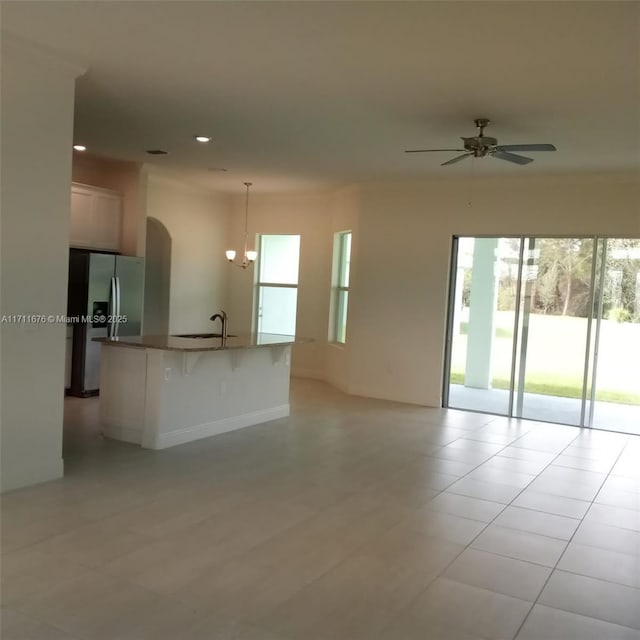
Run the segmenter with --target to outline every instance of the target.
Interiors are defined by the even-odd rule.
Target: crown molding
[[[13,59],[29,63],[51,71],[56,71],[65,76],[74,79],[84,74],[88,69],[88,65],[82,65],[61,53],[36,44],[29,40],[3,30],[0,39],[3,58]]]

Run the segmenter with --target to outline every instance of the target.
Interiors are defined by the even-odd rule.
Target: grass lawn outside
[[[583,374],[587,328],[587,319],[580,318],[531,314],[530,320],[525,387],[524,392],[577,399],[582,397]],[[622,323],[606,320],[601,323],[596,395],[596,401],[640,405],[640,323]],[[496,336],[493,343],[492,388],[509,390],[511,368],[513,323],[514,312],[496,312]],[[453,338],[450,383],[455,384],[464,384],[464,373],[466,364],[467,328],[466,322],[461,322],[460,333]]]

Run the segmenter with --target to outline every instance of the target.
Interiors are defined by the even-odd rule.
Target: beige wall
[[[349,376],[347,388],[351,393],[433,406],[440,406],[451,240],[453,235],[501,235],[520,234],[640,236],[638,175],[598,176],[519,179],[477,179],[471,188],[469,181],[449,180],[418,184],[373,185],[362,188],[358,247],[357,278],[350,297],[348,358]]]
[[[282,195],[251,195],[249,206],[249,229],[250,245],[255,246],[257,234],[301,234],[297,320],[296,331],[299,336],[313,338],[313,343],[295,346],[292,355],[292,374],[308,377],[325,378],[324,358],[328,327],[331,245],[329,198],[326,194]],[[229,299],[230,331],[251,331],[255,273],[255,267],[244,270],[227,265],[229,284]],[[234,198],[231,223],[230,248],[235,248],[240,257],[243,246],[245,197]]]
[[[332,195],[329,206],[330,214],[330,231],[331,252],[333,253],[333,235],[338,232],[352,231],[351,267],[350,272],[350,289],[358,290],[358,276],[360,232],[359,223],[361,208],[361,194],[358,188],[352,186],[338,191]],[[345,392],[349,390],[350,353],[349,346],[327,342],[325,361],[325,380]],[[349,305],[347,311],[348,315],[347,326],[347,343],[350,343],[352,334],[352,325],[350,317],[352,305]],[[333,268],[333,254],[329,258],[331,268]],[[322,295],[330,295],[327,291]]]
[[[292,374],[324,379],[349,393],[432,406],[441,404],[442,371],[446,329],[447,293],[452,236],[457,235],[505,235],[520,234],[640,236],[640,192],[636,175],[599,175],[475,180],[445,179],[433,182],[356,185],[329,194],[251,195],[249,215],[250,248],[255,246],[256,234],[296,233],[302,236],[301,247],[297,334],[315,339],[313,343],[294,348]],[[346,347],[327,343],[333,233],[351,229],[353,233],[351,285]],[[256,270],[240,270],[218,260],[215,267],[228,285],[225,304],[233,333],[252,329]],[[231,201],[228,242],[210,249],[220,255],[227,246],[242,252],[245,197],[235,197]],[[187,207],[181,216],[197,234],[211,236],[202,219],[190,214]]]
[[[57,62],[42,52],[2,36],[1,135],[2,190],[1,312],[2,316],[18,314],[66,315],[72,139],[73,134],[74,77],[81,71]],[[65,349],[65,323],[48,320],[42,324],[3,323],[1,327],[1,411],[2,487],[4,491],[62,476],[62,439]]]
[[[195,188],[167,178],[156,176],[152,173],[148,176],[147,193],[147,215],[156,219],[164,225],[171,237],[171,271],[169,327],[170,333],[182,333],[208,331],[213,328],[209,319],[212,314],[225,306],[227,299],[227,266],[223,252],[227,244],[229,208],[228,198]]]
[[[208,317],[218,310],[225,309],[229,316],[229,331],[235,333],[251,331],[253,322],[253,301],[256,270],[253,266],[245,271],[227,264],[224,253],[227,248],[235,248],[239,256],[243,249],[245,196],[230,198],[195,188],[172,178],[155,174],[151,171],[148,178],[147,201],[147,215],[156,219],[165,226],[171,237],[170,333],[203,331],[213,329]],[[301,242],[297,327],[298,335],[313,338],[313,343],[295,346],[292,357],[293,374],[324,379],[329,310],[330,268],[332,244],[332,218],[329,213],[330,196],[326,194],[280,195],[263,196],[251,194],[249,216],[249,248],[255,247],[257,234],[301,234]]]
[[[121,193],[123,198],[123,210],[121,240],[121,254],[144,257],[145,253],[146,226],[145,222],[147,178],[146,172],[142,166],[138,163],[99,158],[73,151],[72,180],[77,183],[110,189]]]

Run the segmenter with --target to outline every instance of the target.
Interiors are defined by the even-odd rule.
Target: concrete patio
[[[571,425],[580,425],[581,401],[577,399],[538,394],[524,393],[523,418]],[[449,397],[449,407],[454,408],[506,415],[508,411],[509,394],[508,390],[492,389],[477,389],[454,384],[450,386]],[[640,435],[640,406],[636,405],[606,402],[595,402],[593,427],[599,429]],[[587,416],[589,407],[587,403]]]

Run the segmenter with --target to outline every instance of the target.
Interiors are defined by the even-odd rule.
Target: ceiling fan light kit
[[[512,152],[517,151],[556,151],[556,147],[552,144],[546,143],[499,145],[496,138],[484,135],[484,129],[490,124],[490,120],[486,118],[478,118],[474,121],[478,130],[477,135],[470,137],[461,137],[463,148],[440,149],[410,149],[404,152],[409,153],[440,152],[458,152],[462,154],[440,164],[444,166],[454,164],[468,157],[480,158],[489,156],[516,164],[523,165],[531,163],[534,159]]]

